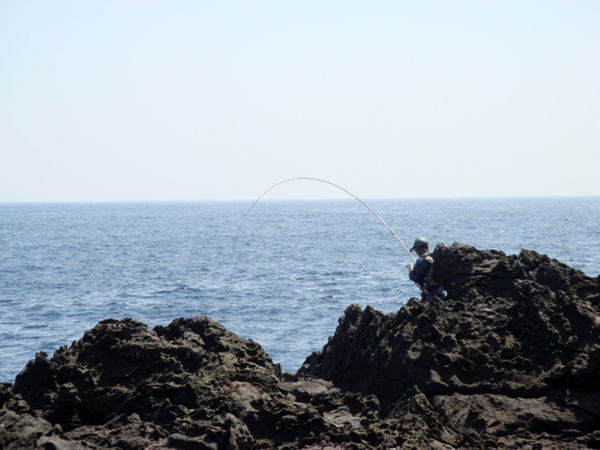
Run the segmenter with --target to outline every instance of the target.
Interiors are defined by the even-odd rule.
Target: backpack
[[[426,289],[430,293],[434,295],[442,295],[444,291],[442,286],[433,279],[433,271],[434,273],[433,266],[434,260],[431,255],[426,255],[428,256],[423,257],[429,264],[429,269],[426,275],[423,280],[422,289]]]

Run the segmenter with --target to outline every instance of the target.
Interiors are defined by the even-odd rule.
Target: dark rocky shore
[[[0,383],[0,448],[59,450],[102,449],[144,450],[327,449],[567,449],[600,448],[600,277],[592,278],[553,259],[524,249],[518,257],[453,243],[449,248],[439,244],[434,253],[436,275],[449,295],[443,300],[432,298],[412,299],[396,313],[387,314],[350,304],[325,348],[310,355],[297,374],[282,373],[258,343],[238,337],[207,317],[180,319],[152,330],[133,319],[104,320],[70,347],[59,348],[51,359],[40,352],[17,377],[14,384]]]

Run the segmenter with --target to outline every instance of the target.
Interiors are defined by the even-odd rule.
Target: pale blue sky
[[[600,195],[600,2],[596,1],[218,1],[4,1],[0,3],[0,201],[98,201],[255,199],[273,184],[290,177],[318,177],[340,185],[362,198]],[[325,184],[288,183],[269,193],[270,198],[331,198],[345,195]]]

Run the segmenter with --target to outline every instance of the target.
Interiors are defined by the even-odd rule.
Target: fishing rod
[[[233,245],[234,251],[243,225],[248,215],[261,198],[265,196],[269,192],[276,187],[287,182],[297,180],[310,180],[325,183],[335,187],[343,191],[358,201],[372,213],[382,222],[404,249],[414,262],[416,262],[416,260],[405,245],[387,223],[369,206],[362,200],[347,190],[340,186],[331,182],[317,178],[305,177],[296,177],[281,181],[272,186],[263,193],[251,206],[244,216]]]

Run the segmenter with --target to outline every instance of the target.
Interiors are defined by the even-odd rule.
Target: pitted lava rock
[[[379,403],[375,397],[343,392],[324,380],[283,375],[258,343],[240,338],[209,318],[177,319],[166,327],[159,326],[150,331],[146,325],[131,319],[102,321],[69,348],[61,347],[50,360],[43,352],[38,354],[17,377],[14,386],[3,385],[0,394],[3,404],[0,414],[0,449],[15,449],[176,449],[318,448],[353,442],[358,448],[395,446],[396,440],[393,433],[383,433],[378,426]]]
[[[524,249],[517,257],[494,251],[482,251],[457,243],[435,248],[435,276],[449,294],[443,299],[425,296],[411,300],[396,313],[387,314],[350,305],[323,351],[312,353],[296,375],[281,372],[258,343],[237,336],[207,317],[183,319],[152,329],[132,319],[102,321],[69,348],[61,346],[50,359],[42,351],[18,375],[14,384],[0,383],[0,449],[84,450],[255,449],[319,450],[360,449],[565,449],[600,448],[600,281],[545,256]]]
[[[416,434],[441,441],[453,448],[600,448],[600,276],[593,279],[557,261],[525,249],[516,257],[496,251],[479,251],[472,247],[456,243],[448,247],[439,244],[433,252],[435,277],[447,291],[447,298],[425,297],[421,300],[412,299],[396,313],[385,315],[368,307],[364,311],[354,304],[348,307],[334,335],[321,352],[312,353],[299,371],[299,375],[313,375],[330,381],[344,391],[376,395],[380,401],[383,418],[405,420],[411,417],[423,427]]]

